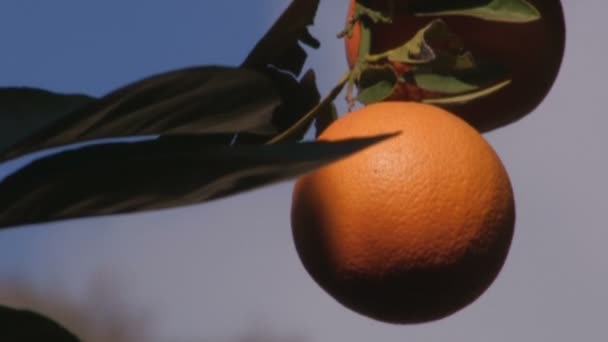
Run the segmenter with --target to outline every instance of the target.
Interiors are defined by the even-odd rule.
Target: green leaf
[[[290,128],[317,105],[321,102],[321,95],[316,84],[316,75],[313,70],[308,70],[298,83],[291,76],[283,74],[282,77],[285,79],[278,88],[283,102],[277,109],[272,121],[275,127],[277,127],[279,133],[283,132]],[[308,120],[306,124],[301,126],[287,139],[282,142],[293,142],[302,140],[307,131],[312,124],[312,120]],[[277,135],[270,137],[268,135],[262,143]]]
[[[449,101],[471,100],[477,97],[486,96],[495,85],[508,79],[508,71],[503,67],[477,61],[471,52],[466,50],[462,42],[449,28],[445,21],[441,19],[435,19],[426,26],[419,30],[415,36],[403,45],[397,48],[380,54],[369,56],[364,63],[358,64],[353,70],[361,75],[358,80],[359,95],[356,99],[365,104],[381,101],[388,97],[394,90],[397,83],[409,84],[416,87],[436,94]],[[441,101],[441,99],[427,99],[431,101]],[[388,71],[393,71],[393,75]]]
[[[228,133],[247,132],[272,135],[278,132],[272,121],[275,110],[283,103],[278,89],[279,85],[262,72],[240,68],[217,66],[203,66],[178,70],[152,76],[112,92],[99,100],[93,101],[44,127],[6,150],[0,153],[0,161],[45,148],[104,138],[144,135],[175,134]]]
[[[363,22],[363,28],[365,28],[368,21],[372,23],[392,23],[392,17],[390,12],[388,13],[372,8],[369,4],[364,1],[359,0],[356,4],[353,13],[353,15],[349,18],[343,31],[340,32],[336,37],[340,39],[346,36],[350,38],[352,34],[354,27],[358,22]]]
[[[425,99],[421,101],[429,104],[441,105],[445,106],[454,105],[459,105],[465,103],[470,102],[477,99],[482,98],[497,92],[505,87],[511,83],[511,80],[506,80],[499,83],[486,87],[480,89],[469,93],[459,94],[456,95],[432,99]]]
[[[490,64],[481,64],[474,61],[466,54],[461,57],[451,61],[451,65],[443,65],[419,66],[413,69],[412,74],[416,84],[418,87],[438,93],[449,94],[467,93],[482,88],[501,82],[509,78],[509,71],[502,66]]]
[[[368,104],[384,100],[389,96],[390,96],[397,82],[397,77],[393,69],[389,66],[368,66],[362,70],[358,80],[358,87],[359,91],[356,100],[364,104]]]
[[[477,67],[477,64],[471,52],[466,52],[462,54],[458,56],[457,56],[452,65],[452,68],[457,71],[460,71],[473,69]]]
[[[232,144],[262,144],[280,135],[292,127],[319,103],[321,95],[316,85],[316,76],[313,70],[308,70],[305,74],[299,81],[295,80],[292,76],[276,69],[269,68],[266,73],[277,85],[283,102],[275,111],[272,119],[272,123],[278,130],[278,134],[254,134],[245,132],[241,132],[232,140]],[[294,142],[302,140],[312,123],[312,119],[308,119],[295,130],[285,139],[281,142]]]
[[[338,119],[338,115],[336,106],[332,102],[330,105],[326,106],[325,110],[318,114],[315,119],[315,137],[319,137],[320,134],[333,122]]]
[[[242,67],[251,68],[257,68],[272,65],[280,69],[288,71],[296,75],[300,74],[307,57],[305,50],[300,46],[300,42],[318,49],[320,43],[308,32],[308,26],[313,24],[319,4],[319,0],[293,0],[288,7],[270,29],[260,40],[249,54],[242,64]]]
[[[409,41],[398,47],[379,54],[370,55],[365,58],[365,62],[371,62],[386,61],[410,65],[431,65],[435,68],[440,70],[453,69],[458,69],[466,67],[474,67],[474,61],[472,55],[468,52],[463,53],[464,47],[462,42],[455,33],[451,31],[447,24],[441,19],[435,19],[417,32]]]
[[[411,74],[416,85],[420,88],[436,93],[444,95],[443,98],[450,102],[455,100],[460,101],[464,100],[469,101],[481,97],[486,96],[502,88],[495,85],[509,81],[509,73],[505,68],[497,65],[472,63],[469,61],[469,57],[463,56],[462,61],[456,61],[453,66],[453,70],[448,70],[447,74],[436,72],[433,67],[421,66],[414,69]],[[463,94],[465,97],[458,97]]]
[[[414,4],[408,9],[417,16],[448,16],[453,15],[473,17],[489,21],[515,23],[526,23],[535,21],[541,18],[541,14],[536,7],[526,0],[475,0],[463,1],[444,0],[440,1],[419,1]]]
[[[312,79],[307,75],[299,82],[292,74],[299,75],[306,59],[306,53],[299,43],[303,43],[316,48],[320,44],[307,30],[312,23],[318,7],[319,0],[294,0],[263,38],[256,45],[244,62],[242,68],[216,67],[199,67],[173,71],[150,77],[117,90],[60,120],[31,120],[26,129],[5,134],[0,142],[0,162],[37,150],[91,140],[142,135],[187,134],[238,134],[251,137],[258,136],[259,140],[268,141],[302,116],[318,103],[320,96]],[[278,69],[291,73],[278,76]],[[6,117],[13,118],[20,113],[10,114]]]
[[[37,313],[26,310],[21,310],[0,306],[0,339],[3,341],[13,341],[17,342],[38,341],[69,342],[79,342],[78,338],[57,323]]]
[[[195,204],[235,194],[268,184],[297,176],[356,152],[392,136],[395,134],[330,142],[313,142],[265,145],[244,145],[232,146],[207,144],[208,136],[169,136],[147,141],[110,143],[88,146],[48,156],[35,161],[0,182],[0,227],[5,227],[73,218],[146,211]]]
[[[34,88],[24,87],[8,87],[4,88],[0,88],[0,151],[1,151],[45,126],[55,121],[82,106],[93,101],[92,97],[80,94],[68,94],[56,93]]]
[[[473,91],[479,89],[479,85],[469,84],[453,76],[444,75],[429,73],[414,73],[414,78],[416,85],[423,89],[438,93],[447,94],[460,94]]]
[[[411,64],[419,64],[428,63],[434,60],[436,56],[432,48],[427,42],[427,36],[431,36],[446,35],[447,26],[442,20],[435,20],[417,32],[416,35],[404,44],[394,49],[389,50],[379,54],[369,55],[364,59],[368,62],[376,62],[385,59],[392,62],[395,62]]]
[[[368,4],[363,1],[357,1],[353,17],[358,20],[365,18],[369,19],[372,23],[390,23],[392,20],[391,16],[390,11],[384,11],[378,10],[374,8]]]
[[[329,107],[333,106],[333,102],[342,90],[346,84],[346,83],[351,81],[351,72],[347,72],[333,89],[314,107],[308,112],[300,117],[293,125],[267,141],[267,144],[274,144],[288,141],[292,141],[294,136],[298,136],[304,129],[308,128],[311,122],[318,116],[323,114]]]

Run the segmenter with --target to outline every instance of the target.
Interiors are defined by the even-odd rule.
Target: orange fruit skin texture
[[[489,61],[507,67],[512,83],[495,93],[468,103],[450,106],[448,110],[462,118],[482,132],[489,131],[516,121],[533,111],[543,100],[549,92],[556,79],[562,62],[565,46],[565,22],[561,2],[557,0],[527,0],[540,11],[542,18],[534,22],[520,24],[492,22],[464,16],[445,16],[441,17],[463,42],[465,49],[470,50],[479,61]],[[411,39],[417,31],[438,17],[418,17],[407,15],[398,15],[391,24],[371,24],[372,38],[371,53],[377,53],[400,46]],[[357,62],[360,38],[360,25],[355,25],[352,36],[345,38],[347,61],[351,67]],[[406,98],[403,94],[407,92],[402,89],[396,89],[395,94],[387,100],[418,100]],[[378,9],[386,8],[387,0],[372,0],[368,6]],[[433,0],[404,0],[399,3],[405,6],[410,3],[435,1]],[[355,0],[350,0],[350,7],[347,20],[353,15]]]
[[[340,303],[353,310],[374,319],[394,323],[420,323],[439,319],[454,313],[475,300],[489,287],[499,272],[507,256],[514,231],[515,209],[513,194],[509,178],[499,158],[491,147],[475,129],[459,118],[437,107],[414,102],[382,102],[367,106],[343,116],[329,126],[318,139],[328,141],[400,131],[399,135],[299,178],[294,186],[292,202],[292,230],[296,249],[305,268],[315,281]]]

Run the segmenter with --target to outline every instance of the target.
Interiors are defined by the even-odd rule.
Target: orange
[[[328,141],[400,131],[400,135],[298,178],[293,192],[292,213],[292,229],[296,249],[305,268],[315,281],[340,303],[353,310],[374,319],[395,323],[419,323],[443,318],[459,310],[475,300],[489,287],[501,269],[507,255],[514,230],[515,213],[513,194],[508,175],[496,153],[477,131],[461,119],[435,106],[411,102],[382,102],[364,107],[335,120],[318,139]]]
[[[566,28],[561,2],[557,0],[527,0],[540,11],[541,19],[532,22],[522,23],[494,22],[465,16],[439,16],[421,17],[405,14],[398,14],[390,24],[370,24],[371,38],[371,53],[379,53],[402,45],[410,40],[416,33],[430,22],[439,18],[445,22],[449,28],[462,42],[466,50],[470,51],[476,60],[502,66],[506,69],[512,82],[504,88],[497,92],[470,102],[446,107],[453,113],[461,117],[480,131],[488,131],[515,122],[533,111],[545,98],[554,84],[562,63],[565,47]],[[417,88],[411,84],[398,83],[388,100],[417,101],[426,98],[437,97],[432,92]],[[351,67],[356,64],[361,36],[360,22],[354,27],[351,37],[345,38],[346,58]],[[435,3],[437,7],[451,5],[454,1],[420,0],[402,0],[396,3],[404,7]],[[386,10],[388,0],[367,0],[367,5],[376,10]],[[354,11],[355,0],[351,0],[347,20],[351,18]],[[410,70],[410,65],[396,67],[399,69]]]

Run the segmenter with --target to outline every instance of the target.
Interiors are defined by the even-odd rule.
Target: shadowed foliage
[[[74,342],[79,342],[77,338],[60,325],[46,317],[34,312],[25,310],[21,310],[5,307],[0,307],[0,341],[28,342],[33,341]]]

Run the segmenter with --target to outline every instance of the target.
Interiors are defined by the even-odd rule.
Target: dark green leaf
[[[416,86],[432,92],[449,95],[454,95],[474,92],[482,88],[486,88],[508,79],[508,71],[503,67],[487,64],[476,64],[471,68],[463,68],[459,70],[455,68],[448,74],[442,74],[433,68],[423,66],[415,68],[412,73]]]
[[[228,134],[255,137],[267,141],[305,114],[318,103],[320,97],[313,79],[308,74],[300,81],[287,74],[277,76],[277,69],[299,75],[307,56],[300,43],[316,47],[320,44],[308,31],[318,8],[318,0],[294,0],[269,31],[256,46],[243,64],[243,68],[213,67],[198,67],[169,72],[147,78],[118,90],[58,120],[36,120],[19,134],[5,134],[0,142],[0,161],[45,148],[104,138],[144,135],[199,134]]]
[[[499,91],[511,83],[511,80],[504,80],[504,81],[491,85],[484,87],[472,92],[447,96],[436,98],[423,99],[422,102],[446,107],[448,108],[452,105],[458,105],[472,101],[489,95]]]
[[[374,7],[363,3],[363,1],[358,1],[354,13],[354,19],[363,20],[367,19],[373,23],[391,23],[392,19],[389,10],[389,13],[372,8]]]
[[[331,102],[325,109],[316,116],[315,121],[315,132],[316,130],[315,136],[317,137],[332,123],[337,120],[338,116],[336,106]]]
[[[381,53],[368,56],[366,60],[370,62],[375,62],[384,60],[412,65],[431,65],[435,68],[446,69],[446,68],[453,69],[457,63],[463,64],[462,58],[472,58],[471,54],[461,52],[464,48],[461,40],[454,34],[443,20],[439,19],[435,19],[417,32],[412,38],[402,45],[390,50]],[[469,59],[468,63],[473,63]]]
[[[358,82],[359,93],[358,94],[356,100],[364,104],[374,103],[385,99],[390,96],[397,82],[397,78],[393,69],[389,66],[385,66],[381,67],[368,67],[364,69],[359,77]]]
[[[94,100],[92,97],[80,94],[67,94],[55,93],[39,89],[24,87],[9,87],[5,88],[0,88],[0,152],[11,145],[24,138],[52,122],[62,117],[76,109]]]
[[[447,75],[442,75],[431,73],[414,73],[414,79],[416,83],[420,88],[434,92],[451,95],[454,94],[460,94],[473,91],[479,89],[478,85],[467,83],[453,76]]]
[[[411,86],[437,94],[437,96],[423,99],[424,102],[439,104],[451,104],[467,102],[493,93],[503,88],[509,81],[508,70],[502,66],[485,63],[476,59],[471,52],[466,50],[462,42],[449,28],[445,21],[441,19],[435,19],[418,31],[414,37],[400,47],[377,54],[368,56],[366,60],[369,65],[363,67],[363,72],[358,83],[359,93],[357,100],[365,104],[382,101],[394,91],[396,82]],[[395,75],[391,75],[390,71],[394,71]]]
[[[292,76],[276,69],[270,68],[264,72],[277,84],[283,102],[274,113],[272,121],[273,125],[282,133],[290,128],[319,103],[320,99],[320,94],[316,85],[316,77],[314,72],[310,70],[302,77],[300,81],[295,80]],[[239,133],[233,141],[233,144],[264,144],[278,135],[269,135],[246,133]],[[304,124],[299,127],[282,142],[293,142],[302,140],[305,134],[309,128],[312,120],[307,120]]]
[[[303,115],[290,127],[266,142],[269,144],[273,144],[296,140],[299,135],[301,135],[303,130],[307,129],[315,118],[319,115],[327,111],[330,106],[333,106],[333,102],[344,87],[351,79],[351,72],[347,72],[333,89],[313,108],[308,112]]]
[[[352,17],[348,18],[347,24],[345,29],[338,34],[338,38],[342,38],[345,36],[351,37],[354,26],[357,22],[369,22],[377,24],[378,23],[388,23],[392,22],[391,12],[388,13],[382,10],[378,10],[375,5],[379,4],[377,0],[375,3],[367,3],[372,1],[357,0]]]
[[[89,146],[45,157],[34,162],[6,178],[0,185],[0,227],[4,227],[72,218],[152,210],[194,204],[234,194],[267,184],[291,178],[353,153],[391,136],[383,135],[373,137],[347,140],[336,142],[316,142],[264,145],[205,145],[207,136],[169,136],[147,141],[111,143]]]
[[[428,36],[433,37],[437,36],[440,31],[443,34],[447,34],[448,29],[444,22],[440,20],[435,20],[418,31],[412,38],[402,45],[390,50],[377,54],[366,57],[366,60],[373,62],[385,59],[389,61],[402,63],[413,64],[430,63],[437,57],[433,49],[426,40],[428,40]]]
[[[300,46],[300,42],[318,49],[320,43],[308,32],[308,26],[312,25],[319,5],[319,0],[293,0],[289,6],[260,41],[257,44],[247,57],[241,66],[249,68],[257,68],[272,65],[276,67],[290,72],[296,75],[300,75],[307,56],[305,50]]]
[[[37,342],[41,341],[64,342],[78,342],[79,339],[55,322],[46,317],[31,311],[14,309],[0,306],[0,341],[13,342]]]
[[[276,83],[260,72],[246,69],[216,66],[206,66],[173,71],[150,77],[115,91],[104,97],[87,105],[52,123],[0,154],[0,161],[44,148],[103,138],[142,135],[220,133],[250,132],[264,134],[278,133],[272,122],[274,112],[282,103]]]
[[[307,113],[313,109],[321,101],[321,96],[316,84],[316,76],[313,70],[308,70],[298,83],[289,75],[279,73],[281,79],[273,76],[273,80],[280,85],[279,90],[283,101],[280,107],[276,111],[272,121],[275,126],[279,129],[279,132],[283,132],[291,127]],[[307,125],[304,125],[288,139],[282,142],[293,142],[302,140],[309,127],[313,120],[310,120]],[[266,139],[264,142],[270,140]]]
[[[446,0],[438,0],[434,1],[417,1],[408,9],[415,14],[421,16],[446,16],[453,15],[468,16],[490,21],[516,23],[525,23],[537,20],[541,17],[540,11],[526,0],[466,0],[462,1]]]

